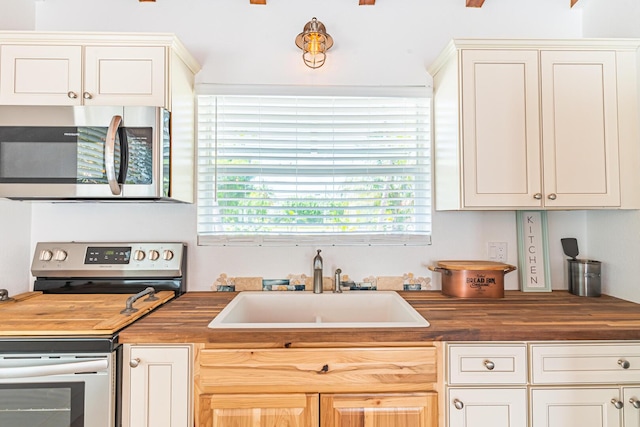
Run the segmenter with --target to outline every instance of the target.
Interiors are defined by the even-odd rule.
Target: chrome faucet
[[[340,286],[341,280],[340,276],[342,272],[343,271],[339,268],[335,270],[335,280],[333,293],[342,293],[341,284]]]
[[[314,272],[313,283],[313,293],[323,293],[323,260],[320,254],[321,250],[317,249],[317,254],[314,258],[313,263]]]

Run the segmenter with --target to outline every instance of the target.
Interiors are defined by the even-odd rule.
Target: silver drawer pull
[[[489,360],[485,360],[484,363],[485,368],[491,371],[492,370],[495,368],[495,363]]]
[[[633,397],[629,399],[629,404],[630,402],[632,406],[637,409],[640,409],[640,402],[637,398]]]
[[[619,359],[618,362],[619,365],[624,369],[629,369],[630,367],[630,362],[627,362],[629,361],[623,359]]]
[[[129,365],[131,368],[135,368],[138,367],[141,361],[140,358],[135,358],[131,360],[130,359]]]
[[[462,410],[464,407],[464,403],[458,399],[454,399],[453,403],[455,408],[459,410]]]
[[[615,398],[614,397],[611,401],[612,405],[613,404],[616,409],[622,409],[624,405],[623,402]]]

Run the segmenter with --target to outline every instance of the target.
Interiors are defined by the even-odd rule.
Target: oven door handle
[[[54,375],[73,374],[78,374],[103,371],[108,368],[108,359],[96,359],[78,362],[74,362],[59,364],[53,364],[37,366],[25,366],[5,368],[0,368],[0,379],[36,377],[41,377]]]
[[[117,179],[115,165],[115,140],[122,121],[122,117],[118,115],[114,115],[111,120],[110,124],[108,128],[105,143],[105,152],[104,157],[106,176],[112,195],[121,195],[121,188]]]

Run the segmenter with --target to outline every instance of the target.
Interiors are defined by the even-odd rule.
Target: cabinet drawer
[[[640,344],[631,344],[618,343],[614,344],[591,344],[551,345],[535,344],[531,346],[532,370],[532,384],[563,384],[572,383],[576,384],[589,383],[636,383],[640,381]]]
[[[252,392],[370,392],[417,391],[434,390],[437,379],[436,363],[437,359],[436,347],[413,347],[409,348],[378,348],[356,349],[345,348],[327,349],[242,349],[235,350],[221,349],[202,349],[197,358],[196,386],[203,392],[212,393],[232,392],[237,393]]]
[[[526,345],[454,345],[449,346],[448,350],[449,364],[449,384],[527,384],[527,359]]]

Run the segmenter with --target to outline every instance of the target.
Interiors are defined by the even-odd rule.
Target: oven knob
[[[42,261],[49,261],[53,258],[53,254],[52,251],[48,250],[42,250],[40,254],[39,259]]]
[[[167,261],[169,261],[173,259],[174,255],[173,251],[169,250],[165,250],[163,253],[163,259]]]
[[[66,260],[68,255],[66,251],[59,249],[54,251],[54,260],[57,261],[62,261]]]
[[[140,261],[144,260],[145,256],[145,252],[141,250],[136,250],[134,253],[134,258],[136,261]]]
[[[155,261],[158,260],[160,255],[158,251],[156,250],[151,250],[149,253],[149,258],[151,261]]]

